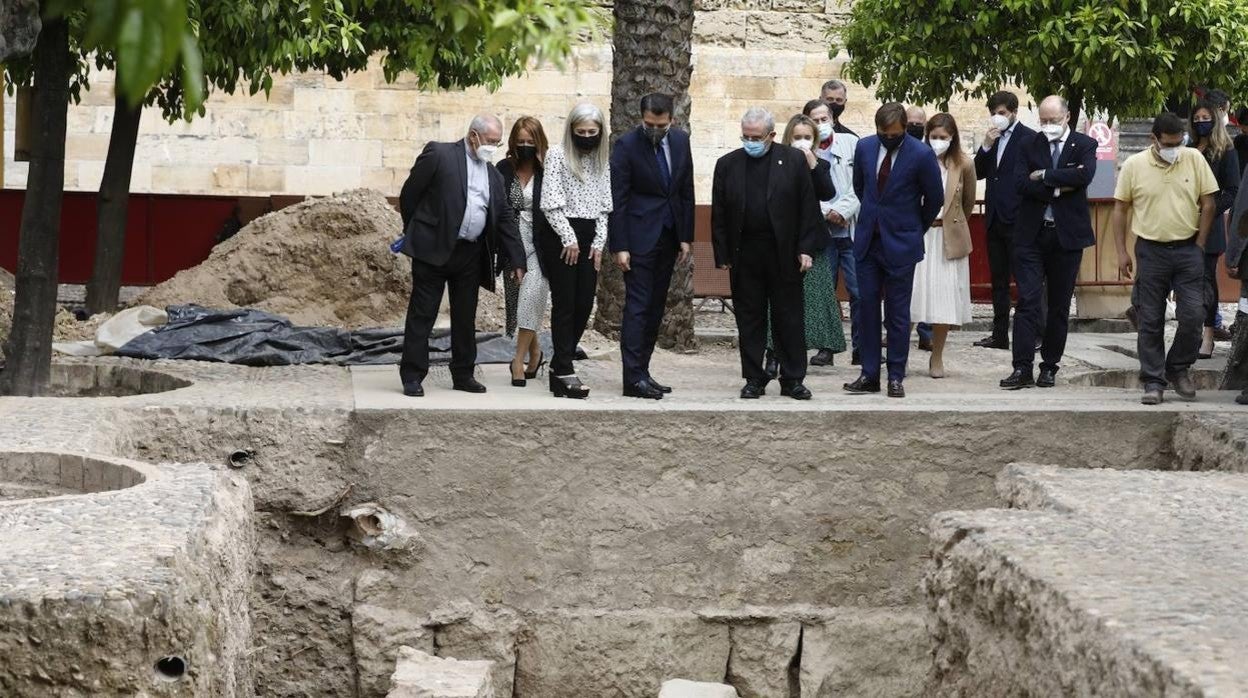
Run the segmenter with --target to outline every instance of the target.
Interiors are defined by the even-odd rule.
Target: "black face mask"
[[[905,136],[903,133],[895,136],[886,136],[877,134],[882,145],[890,152],[899,147],[904,140]]]
[[[643,125],[642,129],[645,136],[653,146],[657,147],[669,131],[669,127],[652,127]]]
[[[829,108],[832,115],[834,119],[838,119],[843,113],[845,109],[845,104],[841,103],[829,103]]]
[[[579,150],[587,152],[591,151],[597,148],[601,142],[602,134],[600,133],[593,136],[585,136],[574,134],[572,136],[573,143]]]
[[[526,163],[536,160],[537,156],[537,147],[533,145],[519,145],[515,147],[515,154],[518,161],[522,163]]]
[[[907,134],[914,137],[914,138],[922,140],[924,136],[924,125],[920,124],[908,124],[906,127]]]

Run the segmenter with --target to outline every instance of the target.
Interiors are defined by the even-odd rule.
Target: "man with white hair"
[[[405,396],[424,396],[423,382],[429,371],[429,338],[445,288],[449,290],[452,359],[450,365],[454,389],[472,393],[483,393],[487,389],[473,377],[476,360],[475,323],[479,286],[494,292],[494,261],[501,250],[512,263],[517,280],[523,278],[525,255],[513,210],[508,203],[502,177],[490,161],[502,141],[503,122],[495,115],[481,114],[474,118],[464,139],[453,143],[429,142],[416,161],[400,193],[400,208],[404,229],[401,251],[412,259],[412,288],[407,314],[400,374]]]
[[[729,270],[737,323],[743,376],[746,382],[739,395],[746,400],[761,397],[770,378],[764,367],[767,321],[770,308],[776,350],[780,360],[781,395],[805,401],[812,393],[803,384],[806,372],[803,289],[803,276],[828,237],[807,159],[799,150],[776,142],[774,117],[762,108],[750,108],[741,119],[742,146],[717,160],[713,180],[711,225],[715,262],[719,268]]]

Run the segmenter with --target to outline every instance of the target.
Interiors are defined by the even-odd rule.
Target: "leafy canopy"
[[[1248,4],[1238,0],[943,0],[919,3],[908,0],[855,0],[847,24],[833,32],[850,55],[846,76],[860,83],[872,85],[881,96],[906,102],[947,104],[952,97],[983,98],[1009,84],[1023,84],[1035,97],[1055,93],[1068,97],[1075,112],[1079,106],[1121,117],[1148,117],[1160,110],[1167,97],[1188,94],[1195,84],[1217,87],[1232,94],[1241,93],[1248,82],[1248,72],[1240,69],[1238,58],[1248,54]]]

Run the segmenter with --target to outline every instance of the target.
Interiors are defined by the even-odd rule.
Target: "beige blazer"
[[[966,257],[973,251],[968,219],[976,204],[976,175],[973,162],[968,156],[961,165],[955,164],[949,167],[946,178],[945,203],[941,218],[944,240],[944,252],[946,259],[952,260]]]

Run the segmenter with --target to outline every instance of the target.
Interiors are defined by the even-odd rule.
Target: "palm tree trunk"
[[[614,48],[611,117],[611,128],[613,140],[638,124],[641,116],[638,112],[640,99],[646,94],[660,92],[671,95],[675,101],[675,119],[681,127],[688,129],[690,105],[688,91],[692,70],[691,54],[694,7],[693,0],[617,0],[614,4]],[[666,312],[659,336],[659,346],[680,351],[691,351],[697,347],[693,323],[693,284],[692,265],[678,266],[669,289]],[[598,292],[594,328],[607,336],[618,336],[624,301],[624,286],[622,273],[609,259],[604,259]]]
[[[34,127],[27,188],[21,220],[13,326],[6,348],[7,363],[0,377],[0,394],[33,396],[46,393],[50,382],[51,347],[56,307],[58,276],[59,235],[64,179],[64,162],[70,70],[73,62],[69,49],[67,24],[63,18],[45,20],[34,54],[36,92],[33,107]]]
[[[115,311],[118,307],[123,261],[131,176],[142,109],[141,105],[132,105],[119,94],[116,98],[110,142],[99,191],[97,215],[97,237],[92,275],[86,287],[86,309],[92,314]]]

